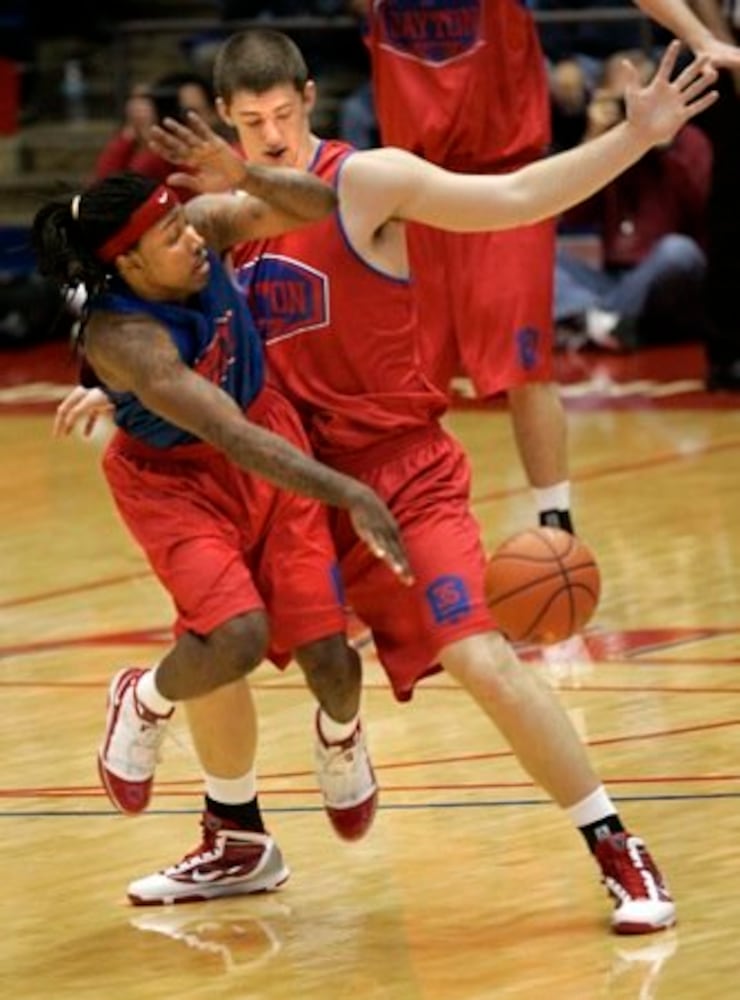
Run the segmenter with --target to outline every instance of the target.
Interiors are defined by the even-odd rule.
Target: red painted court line
[[[96,636],[80,637],[65,639],[50,640],[0,647],[0,658],[9,656],[24,655],[35,653],[74,648],[138,645],[170,645],[172,640],[166,628],[105,634]]]
[[[614,737],[607,737],[586,741],[589,747],[612,745],[616,743],[631,743],[740,726],[740,718],[665,730]],[[463,754],[453,756],[391,762],[375,765],[378,772],[453,764],[488,761],[513,757],[513,751],[506,750],[489,753]],[[95,786],[24,786],[14,789],[0,789],[0,798],[46,797],[59,798],[102,796],[105,792]],[[612,783],[617,782],[623,783],[658,781],[676,782],[689,781],[729,781],[740,780],[740,775],[733,774],[727,775],[706,774],[701,775],[629,778],[624,777],[607,779]],[[182,780],[157,783],[157,790],[163,794],[178,795],[190,794],[202,785],[201,779],[186,779]],[[267,773],[262,776],[263,781],[311,778],[314,772],[304,770],[296,771]],[[519,787],[506,782],[470,785],[456,783],[453,787]],[[286,794],[297,789],[266,789],[263,794]],[[426,784],[418,788],[448,787]],[[315,794],[316,788],[301,790]]]
[[[381,793],[419,791],[465,791],[525,788],[540,788],[532,781],[523,780],[518,781],[431,783],[390,785],[383,783],[381,787]],[[689,783],[707,783],[740,782],[740,773],[731,775],[706,775],[674,776],[670,775],[633,777],[619,777],[609,776],[604,779],[607,785],[659,784],[674,785]],[[280,790],[272,789],[270,794],[280,794]]]
[[[585,741],[585,745],[589,747],[607,746],[622,743],[633,743],[718,730],[740,726],[740,718],[667,729],[612,737],[596,738]],[[436,766],[453,763],[503,759],[515,756],[512,750],[501,750],[487,753],[466,754],[422,760],[402,761],[376,766],[381,770],[393,770],[410,767]]]
[[[613,776],[608,779],[609,783],[629,784],[633,783],[684,782],[721,782],[740,781],[740,773],[704,773],[706,774],[635,776]],[[502,788],[535,787],[535,783],[527,778],[514,781],[497,780],[481,782],[425,783],[424,788]],[[156,782],[157,792],[162,793],[186,786],[202,786],[202,779],[184,779],[177,781]],[[283,780],[290,777],[300,778],[310,776],[313,772],[302,771],[283,774],[277,773],[261,775],[262,780]],[[416,786],[406,785],[389,785],[383,782],[382,790],[401,790]],[[392,765],[380,764],[375,766],[377,770],[383,771]],[[272,793],[280,793],[282,789],[272,789]],[[316,791],[312,787],[309,791]]]
[[[631,685],[583,685],[575,684],[571,685],[558,683],[557,690],[561,692],[576,693],[632,693],[701,694],[713,695],[722,694],[740,694],[740,687],[685,687],[642,685],[635,686]]]
[[[628,395],[612,395],[600,393],[597,387],[592,386],[592,390],[581,396],[565,395],[562,402],[567,411],[577,412],[655,410],[734,410],[739,407],[735,393],[708,393],[697,390],[677,392],[673,395],[653,395],[638,391]],[[57,408],[59,400],[38,399],[25,401],[0,401],[0,418],[53,415]],[[455,397],[450,402],[450,411],[483,411],[488,412],[505,411],[507,407],[505,400],[488,401]],[[74,376],[60,384],[70,388],[77,382]],[[562,384],[569,386],[578,385],[577,381]]]
[[[488,791],[533,788],[539,787],[531,780],[512,781],[454,782],[434,782],[382,785],[382,793],[397,793],[443,791]],[[609,785],[661,784],[671,786],[690,783],[695,784],[740,782],[740,774],[700,774],[693,775],[610,776],[606,780]],[[102,788],[92,786],[60,787],[33,787],[10,789],[0,789],[0,799],[20,799],[37,798],[44,799],[107,798]],[[157,785],[155,790],[158,798],[179,798],[190,797],[201,792],[202,781],[165,782]],[[268,788],[263,785],[260,789],[260,797],[291,795],[303,795],[318,796],[321,791],[315,786],[306,787],[294,786],[280,788]]]
[[[584,634],[584,640],[590,651],[605,649],[610,652],[616,651],[632,654],[643,654],[677,647],[688,643],[697,642],[723,635],[731,635],[740,632],[740,628],[736,626],[723,627],[672,627],[623,630],[591,629]]]
[[[729,635],[737,635],[740,631],[739,627],[701,628],[695,627],[673,628],[656,628],[623,630],[596,628],[587,629],[581,637],[585,651],[585,658],[594,663],[606,662],[610,663],[639,662],[641,667],[664,663],[680,666],[695,662],[675,659],[638,659],[659,650],[672,649]],[[60,648],[130,644],[162,644],[170,641],[170,628],[163,626],[157,628],[127,630],[123,632],[105,633],[13,645],[0,648],[0,655],[20,655]],[[527,645],[516,645],[517,652],[523,661],[541,663],[547,660],[542,648]],[[735,665],[736,657],[702,658],[702,663]],[[367,633],[352,636],[351,641],[357,648],[373,641]],[[429,681],[425,683],[425,690],[447,689],[447,685],[439,685]],[[580,662],[577,654],[572,662]]]
[[[697,662],[693,660],[662,658],[651,659],[641,662],[640,666],[696,666]],[[721,658],[707,657],[702,655],[699,659],[699,665],[716,666],[736,666],[740,664],[740,657],[733,657]],[[636,655],[630,658],[636,660]]]
[[[617,693],[704,694],[708,695],[729,694],[740,694],[740,687],[698,687],[655,685],[609,685],[566,683],[558,681],[557,690],[563,693],[584,693],[588,694]],[[60,689],[76,690],[81,689],[91,689],[102,690],[107,688],[110,679],[83,681],[61,681],[0,680],[0,689],[36,689],[40,691]],[[305,684],[281,682],[277,683],[252,681],[250,688],[264,692],[306,692]],[[448,684],[438,684],[424,682],[424,692],[449,693],[460,695],[466,695],[464,689]],[[368,682],[363,684],[363,689],[371,691],[389,691],[388,685],[382,682],[376,683]],[[682,661],[668,661],[669,665],[684,666],[695,666],[695,664]]]
[[[52,690],[59,689],[104,689],[108,682],[98,681],[47,681],[43,682],[25,681],[0,681],[0,689],[38,689],[43,690],[48,688]]]
[[[657,410],[734,410],[739,407],[736,393],[709,393],[698,390],[680,391],[667,395],[636,390],[628,394],[612,395],[601,391],[592,381],[588,386],[588,390],[581,395],[563,394],[562,401],[567,412],[579,412]],[[453,411],[504,411],[507,407],[505,400],[481,400],[456,397],[449,408]],[[560,382],[563,386],[572,387],[587,384],[580,379],[573,382]],[[653,380],[656,388],[665,382]],[[616,380],[614,386],[624,384]]]
[[[19,598],[15,598],[0,602],[0,609],[17,607],[53,599],[60,597],[89,592],[107,587],[114,586],[134,580],[152,576],[151,570],[143,570],[137,572],[98,580],[74,586],[47,591]]]
[[[52,414],[56,411],[59,401],[55,400],[53,401],[39,401],[17,402],[10,403],[6,402],[0,402],[0,417],[27,416]],[[69,383],[70,387],[74,384],[74,380]]]
[[[710,695],[740,694],[740,687],[696,687],[656,685],[600,685],[557,682],[557,691],[564,693],[582,693],[589,694],[612,693],[654,693],[663,694]],[[81,690],[85,689],[104,690],[108,687],[109,679],[82,681],[52,681],[0,680],[0,689],[71,690]],[[266,683],[252,682],[249,686],[254,690],[270,693],[289,692],[305,692],[305,685],[298,683]],[[460,695],[467,694],[463,689],[449,685],[426,683],[424,687],[425,692],[442,692]],[[385,683],[363,683],[363,690],[380,692],[389,690]],[[679,660],[676,665],[682,665]]]
[[[586,482],[625,474],[643,469],[651,469],[655,467],[704,457],[708,455],[737,450],[740,446],[740,439],[730,440],[707,445],[689,453],[682,453],[678,451],[655,455],[631,462],[603,466],[581,472],[573,471],[570,476],[571,482]],[[510,487],[473,496],[472,501],[474,505],[488,503],[507,498],[530,493],[530,488],[527,484],[517,487]]]

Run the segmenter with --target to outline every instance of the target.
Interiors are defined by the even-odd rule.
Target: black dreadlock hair
[[[148,199],[158,185],[157,181],[139,174],[128,172],[112,175],[94,183],[79,196],[72,198],[68,196],[55,198],[45,204],[35,215],[31,229],[31,240],[39,272],[57,282],[63,292],[68,294],[83,284],[88,295],[104,290],[111,272],[111,265],[103,263],[96,255],[96,250],[124,226],[133,212]]]
[[[134,211],[149,198],[159,182],[131,171],[112,175],[94,183],[80,195],[66,195],[53,198],[38,210],[32,222],[30,239],[39,273],[56,282],[68,309],[80,316],[71,328],[71,346],[73,354],[82,359],[81,382],[85,385],[100,384],[82,357],[84,331],[88,316],[86,305],[87,299],[105,289],[111,274],[111,265],[102,263],[95,251],[124,226]],[[78,288],[84,292],[82,308],[75,301]]]

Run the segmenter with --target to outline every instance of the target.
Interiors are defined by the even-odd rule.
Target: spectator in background
[[[552,138],[551,145],[551,152],[559,152],[579,144],[584,136],[587,124],[587,111],[590,99],[590,89],[584,69],[576,58],[568,58],[559,61],[550,67],[549,76]]]
[[[33,21],[28,9],[28,4],[22,0],[6,0],[0,7],[0,60],[5,64],[3,78],[3,91],[0,95],[0,106],[12,102],[19,102],[20,108],[4,108],[1,117],[15,126],[20,115],[35,101],[37,81],[36,44]],[[10,93],[8,73],[18,74],[19,82],[18,93]],[[0,128],[0,133],[5,132],[5,128]]]
[[[648,344],[676,342],[700,337],[703,325],[701,294],[706,265],[706,215],[710,191],[712,152],[710,142],[698,127],[689,122],[667,145],[656,148],[587,202],[568,212],[560,224],[595,227],[601,240],[602,265],[588,263],[560,249],[556,257],[554,318],[557,325],[574,334],[577,344],[587,340],[605,348],[618,350]],[[644,53],[617,53],[606,62],[603,84],[588,105],[586,141],[605,132],[624,119],[624,94],[623,59],[626,55],[641,68],[644,82],[652,76],[655,66]]]
[[[172,165],[148,148],[148,138],[150,127],[157,122],[157,109],[150,89],[146,84],[138,83],[133,85],[125,102],[122,126],[103,147],[96,161],[93,173],[94,179],[100,179],[124,170],[133,170],[155,179],[164,180],[172,170]]]
[[[656,12],[643,8],[642,17],[631,0],[569,0],[532,0],[526,5],[534,10],[549,13],[563,10],[574,11],[581,10],[584,14],[575,20],[547,21],[539,24],[538,29],[541,44],[548,58],[554,62],[573,57],[584,63],[595,67],[617,50],[644,48],[655,41],[665,44],[670,35],[652,22],[647,20],[646,15],[654,17]],[[607,14],[605,18],[594,17],[591,13],[594,7]],[[615,13],[613,19],[608,19],[609,12]]]
[[[224,123],[218,114],[212,85],[207,78],[192,70],[186,70],[165,75],[156,82],[152,90],[152,94],[159,122],[166,117],[181,119],[187,111],[195,111],[209,126],[215,132],[231,142],[235,141],[235,131]]]
[[[380,145],[378,126],[374,108],[374,104],[371,81],[367,80],[361,84],[340,102],[338,128],[339,138],[359,149],[370,149]]]
[[[196,111],[211,128],[229,141],[234,141],[234,132],[222,122],[217,113],[212,88],[208,80],[193,71],[185,70],[164,75],[151,85],[138,83],[133,86],[125,104],[123,125],[102,150],[95,165],[94,178],[99,179],[124,170],[131,170],[164,182],[175,168],[171,163],[154,152],[148,145],[150,127],[166,117],[181,118],[187,110]]]
[[[226,19],[243,19],[251,17],[257,17],[267,19],[274,17],[307,16],[329,16],[343,13],[344,7],[344,0],[260,0],[229,0],[221,0],[222,16]]]
[[[359,149],[370,149],[380,145],[380,135],[375,108],[372,83],[370,76],[369,58],[366,46],[363,50],[368,58],[367,67],[367,78],[362,82],[340,102],[338,120],[338,137]],[[361,39],[365,36],[367,29],[366,7],[365,0],[343,0],[345,12],[356,18]]]

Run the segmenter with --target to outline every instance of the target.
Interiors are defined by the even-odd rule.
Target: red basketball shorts
[[[147,556],[153,570],[172,598],[177,612],[175,631],[205,635],[235,616],[258,609],[268,612],[271,636],[270,658],[283,667],[294,649],[345,630],[336,559],[324,507],[316,501],[289,493],[236,467],[227,457],[207,444],[199,443],[162,450],[151,447],[118,431],[104,454],[103,468],[120,515]],[[294,409],[275,391],[266,387],[247,411],[248,419],[284,437],[306,452],[309,448]]]
[[[420,349],[424,366],[432,381],[446,393],[452,377],[465,373],[472,381],[477,394],[485,397],[532,382],[547,382],[552,375],[555,226],[551,219],[532,226],[492,233],[450,233],[417,224],[408,227],[412,274],[417,287],[420,316]]]
[[[398,521],[415,576],[415,585],[407,587],[357,539],[344,511],[330,512],[348,604],[372,631],[381,662],[400,701],[409,699],[419,678],[439,670],[438,653],[451,642],[496,628],[484,598],[484,556],[478,524],[470,509],[470,468],[461,446],[438,425],[387,442],[373,454],[365,452],[355,461],[341,462],[342,470],[365,481],[386,501]]]

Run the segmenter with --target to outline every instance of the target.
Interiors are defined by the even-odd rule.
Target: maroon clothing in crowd
[[[170,173],[178,169],[171,162],[164,159],[146,147],[142,147],[135,137],[120,132],[108,142],[100,153],[95,166],[94,175],[97,180],[121,171],[128,170],[143,174],[154,179],[164,181]]]
[[[568,227],[593,224],[597,226],[602,240],[604,266],[608,268],[633,267],[644,259],[660,238],[670,233],[684,234],[693,238],[702,248],[706,247],[706,215],[711,183],[712,147],[704,132],[693,124],[686,124],[667,148],[650,150],[640,161],[586,202],[565,214],[561,222]]]

